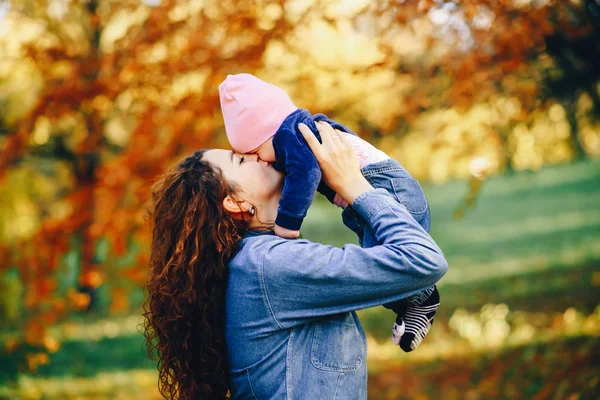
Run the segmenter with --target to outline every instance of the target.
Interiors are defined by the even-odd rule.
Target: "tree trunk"
[[[95,249],[95,241],[91,231],[94,222],[95,206],[94,189],[97,183],[97,172],[100,159],[100,151],[102,132],[102,120],[95,109],[85,109],[81,111],[84,116],[88,135],[77,152],[77,159],[74,163],[77,189],[81,194],[78,210],[74,210],[81,218],[79,226],[75,233],[80,244],[81,261],[79,274],[80,290],[88,293],[91,298],[95,297],[96,283],[89,278],[93,268]],[[88,60],[83,66],[83,73],[86,78],[87,85],[92,85],[98,80],[100,65],[100,53],[99,46],[101,34],[97,12],[98,2],[93,0],[87,4],[91,34],[90,41],[90,52]],[[89,103],[93,99],[88,99]]]

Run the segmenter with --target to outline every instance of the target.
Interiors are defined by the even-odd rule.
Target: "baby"
[[[357,233],[361,247],[370,247],[376,245],[377,241],[373,232],[345,201],[323,182],[318,162],[298,129],[298,124],[303,123],[321,140],[315,123],[327,122],[351,143],[357,155],[363,175],[376,188],[384,188],[400,203],[404,205],[414,218],[425,230],[429,232],[430,216],[428,202],[418,182],[395,160],[359,137],[344,126],[328,119],[324,114],[313,115],[307,110],[298,109],[282,89],[249,74],[228,75],[219,86],[220,99],[227,137],[233,149],[239,153],[256,153],[261,160],[272,162],[272,167],[285,173],[284,185],[275,222],[275,234],[285,238],[295,238],[299,236],[301,225],[317,191],[326,196],[329,201],[344,209],[342,216],[344,224]],[[398,314],[392,332],[392,340],[408,353],[417,348],[430,329],[439,304],[439,293],[434,285],[407,299],[384,305]]]

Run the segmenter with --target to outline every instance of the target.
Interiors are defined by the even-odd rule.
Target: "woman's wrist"
[[[361,175],[361,176],[351,181],[340,190],[337,192],[344,200],[350,204],[352,204],[356,198],[362,194],[374,189],[372,185]]]

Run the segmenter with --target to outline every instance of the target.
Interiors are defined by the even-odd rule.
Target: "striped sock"
[[[408,304],[404,313],[402,316],[398,316],[397,320],[404,320],[405,331],[400,340],[400,346],[406,353],[416,349],[420,344],[431,328],[433,320],[440,302],[439,293],[436,286],[430,296],[422,303],[418,305],[412,304]]]

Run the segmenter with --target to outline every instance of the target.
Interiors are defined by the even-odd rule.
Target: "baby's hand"
[[[274,231],[276,235],[282,237],[282,238],[293,239],[298,238],[300,234],[300,230],[290,230],[277,225],[275,225],[275,227]]]

